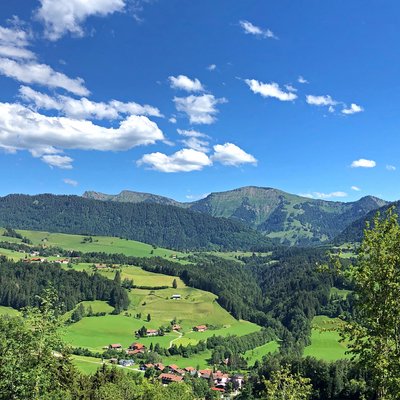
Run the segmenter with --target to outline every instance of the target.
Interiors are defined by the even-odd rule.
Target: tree
[[[119,286],[121,286],[121,276],[120,271],[116,271],[114,278],[114,282]]]
[[[150,322],[151,321],[151,317],[150,312],[147,316],[147,322]]]
[[[177,289],[178,285],[177,286],[177,281],[175,278],[172,283],[172,287],[175,289]]]
[[[368,223],[364,233],[364,237],[358,252],[357,264],[350,266],[349,274],[355,285],[356,299],[354,307],[354,319],[343,324],[341,328],[342,339],[348,341],[348,347],[355,361],[370,374],[371,380],[376,391],[378,400],[396,400],[400,391],[400,246],[400,229],[397,215],[391,207],[382,219],[379,213],[374,217],[372,225]]]
[[[270,379],[264,382],[266,387],[263,399],[270,400],[306,400],[310,399],[312,391],[312,386],[310,383],[310,379],[303,377],[297,374],[291,374],[291,373],[288,367],[283,367],[282,369],[272,372]]]

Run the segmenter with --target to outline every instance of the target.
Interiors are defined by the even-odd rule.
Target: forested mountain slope
[[[285,244],[307,245],[318,244],[331,240],[350,224],[372,211],[389,203],[372,196],[366,196],[355,202],[337,202],[306,198],[288,193],[275,189],[250,186],[224,192],[212,193],[205,198],[191,203],[177,203],[181,208],[186,208],[216,217],[223,217],[243,222],[272,238],[276,239]],[[106,195],[87,191],[84,196],[105,200],[118,201],[173,202],[173,200],[164,197],[125,191],[118,195]]]
[[[10,195],[0,198],[0,226],[8,226],[19,229],[45,230],[51,232],[117,236],[165,247],[182,250],[221,249],[235,249],[256,250],[270,245],[270,241],[257,232],[239,222],[218,218],[172,206],[148,203],[133,203],[107,202],[82,198],[77,196],[61,196],[46,194],[33,196],[23,195]]]

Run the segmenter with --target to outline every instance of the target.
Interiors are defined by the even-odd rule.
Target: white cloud
[[[29,44],[30,34],[19,28],[8,28],[0,26],[0,56],[5,57],[19,59],[31,59],[35,58],[35,54],[26,48]]]
[[[177,119],[175,117],[171,117],[170,119],[169,117],[169,122],[175,124],[177,123]]]
[[[190,123],[197,124],[211,124],[217,120],[215,116],[218,112],[215,105],[225,103],[228,101],[224,98],[216,99],[214,95],[208,94],[202,94],[204,95],[196,96],[192,95],[183,98],[179,97],[174,97],[174,102],[177,110],[186,113],[189,118]]]
[[[352,162],[351,167],[354,168],[372,168],[376,166],[376,162],[373,160],[364,159],[360,159]]]
[[[342,111],[343,114],[349,115],[361,112],[365,111],[364,110],[362,107],[354,103],[353,102],[349,108],[344,108]]]
[[[204,91],[203,85],[202,85],[200,81],[196,78],[193,80],[188,77],[184,75],[178,75],[177,77],[171,76],[167,79],[169,79],[171,88],[184,90],[189,92],[193,92]]]
[[[296,99],[297,95],[291,92],[285,92],[280,88],[278,84],[274,82],[270,83],[266,83],[260,82],[254,79],[245,79],[246,84],[248,85],[253,93],[259,94],[264,97],[270,97],[275,98],[281,101],[291,101]]]
[[[333,106],[337,104],[338,104],[338,102],[332,99],[331,96],[327,95],[325,96],[321,96],[307,95],[306,98],[306,102],[311,105],[322,106]]]
[[[297,92],[297,89],[293,86],[289,84],[286,84],[285,87],[289,92]]]
[[[84,85],[83,79],[79,78],[72,79],[65,75],[65,74],[54,71],[51,67],[45,64],[39,64],[33,61],[25,62],[20,62],[7,58],[0,58],[0,73],[8,77],[27,84],[38,84],[52,88],[60,88],[81,96],[87,96],[90,92]]]
[[[45,33],[48,38],[53,41],[58,39],[68,32],[81,37],[84,33],[82,25],[87,18],[91,16],[105,16],[116,12],[120,12],[124,10],[126,4],[125,0],[40,0],[41,5],[37,12],[37,16],[45,25]]]
[[[386,165],[386,170],[391,171],[395,171],[396,169],[396,167],[392,165],[388,165],[390,164]]]
[[[78,186],[78,182],[75,180],[67,178],[64,178],[63,181],[65,184],[70,185],[75,187]]]
[[[357,186],[351,186],[351,189],[354,191],[362,191],[360,190],[362,189]]]
[[[308,198],[313,199],[321,199],[340,198],[346,197],[349,195],[345,192],[341,191],[334,191],[336,192],[327,193],[317,192],[307,193],[303,193],[299,194],[299,196]]]
[[[254,35],[258,37],[265,38],[272,38],[277,39],[277,38],[271,30],[267,29],[263,29],[255,25],[250,22],[245,20],[240,20],[239,23],[245,33],[248,34]]]
[[[205,153],[191,149],[182,149],[171,155],[167,155],[159,152],[145,154],[140,160],[136,161],[139,166],[146,165],[150,167],[150,169],[168,173],[198,171],[203,169],[204,167],[212,165],[212,161],[210,159]]]
[[[107,151],[123,151],[141,145],[148,145],[164,139],[164,135],[155,123],[144,116],[130,116],[121,121],[118,128],[108,128],[98,125],[86,120],[77,120],[64,117],[50,117],[34,111],[20,104],[0,103],[0,147],[8,151],[29,150],[33,156],[38,157],[60,153],[64,149],[73,149]],[[57,159],[47,157],[42,160],[56,167]],[[61,157],[57,161],[62,164]],[[64,165],[68,165],[64,159]]]
[[[216,64],[211,64],[206,68],[210,71],[214,71],[217,67]]]
[[[73,160],[71,157],[58,155],[42,155],[41,160],[49,165],[49,166],[64,169],[72,169],[72,164]]]
[[[205,138],[209,136],[201,132],[194,130],[187,130],[177,129],[178,134],[182,136],[199,138],[201,137]]]
[[[161,117],[162,115],[157,108],[147,105],[141,105],[134,102],[130,102],[126,103],[114,100],[107,103],[101,102],[94,102],[86,98],[76,99],[70,97],[58,95],[56,97],[52,97],[22,85],[19,90],[20,96],[25,100],[34,104],[38,109],[58,110],[68,117],[80,119],[117,119],[124,115],[144,115]]]
[[[304,77],[300,75],[297,80],[299,83],[303,84],[307,84],[309,83]]]
[[[185,196],[186,198],[186,199],[194,201],[203,199],[210,195],[210,192],[206,193],[200,194],[189,194]]]
[[[235,166],[248,163],[253,164],[257,164],[256,158],[252,155],[247,153],[235,144],[230,143],[226,143],[222,145],[219,144],[214,146],[214,153],[211,160],[219,162],[224,165]]]
[[[209,151],[209,142],[200,138],[207,138],[209,137],[205,134],[194,130],[187,130],[177,129],[178,134],[187,138],[180,141],[187,147],[198,151],[205,152],[205,153]]]

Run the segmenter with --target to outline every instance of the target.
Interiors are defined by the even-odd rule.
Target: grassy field
[[[263,357],[278,350],[279,346],[279,345],[276,341],[272,341],[256,348],[251,350],[249,350],[245,353],[244,357],[248,363],[249,366],[252,366],[257,360],[261,361]]]
[[[73,355],[71,356],[72,362],[79,370],[85,374],[92,374],[96,372],[98,368],[102,365],[102,360],[98,358],[82,356]],[[135,366],[129,367],[124,367],[118,366],[116,367],[121,368],[125,371],[133,371],[137,372],[139,367]],[[111,365],[109,362],[105,361],[106,365]]]
[[[0,315],[6,315],[15,316],[19,315],[19,311],[14,309],[10,307],[0,306]]]
[[[340,342],[340,337],[338,331],[331,330],[336,328],[339,320],[324,316],[316,316],[313,321],[313,326],[311,338],[311,345],[305,348],[304,352],[304,356],[311,356],[328,361],[332,361],[345,358],[350,358],[349,354],[345,354],[347,348],[345,344]]]
[[[25,258],[25,254],[20,252],[7,249],[0,248],[0,255],[6,256],[6,257],[15,261],[21,260],[21,259]],[[3,241],[7,241],[5,238]],[[1,239],[3,239],[2,237]]]
[[[67,234],[57,233],[52,233],[40,231],[18,230],[16,231],[31,240],[34,245],[44,244],[48,246],[54,246],[69,250],[75,250],[85,252],[95,252],[120,253],[129,256],[145,257],[158,256],[169,258],[173,256],[183,257],[186,256],[182,253],[167,249],[155,247],[148,244],[131,240],[121,239],[116,237],[96,236],[92,236],[93,242],[82,243],[87,236]],[[13,238],[4,237],[4,241],[16,241],[14,240],[8,240]]]

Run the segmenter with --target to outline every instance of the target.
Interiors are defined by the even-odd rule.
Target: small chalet
[[[31,257],[30,262],[38,262],[42,263],[46,261],[46,259],[37,257],[33,258],[32,259]]]
[[[56,261],[61,264],[69,264],[70,262],[70,260],[68,259],[63,259]]]
[[[120,344],[110,344],[108,347],[109,350],[122,350],[122,345]]]
[[[213,371],[209,369],[204,369],[206,370],[199,370],[198,372],[200,377],[204,379],[209,379]]]
[[[131,344],[126,352],[126,354],[131,355],[143,354],[146,352],[146,348],[143,344],[139,343],[135,343]]]
[[[182,382],[183,378],[182,376],[179,376],[168,373],[162,373],[161,375],[160,373],[159,379],[161,380],[162,384],[166,384],[165,385],[169,384],[173,382]]]
[[[201,325],[193,327],[193,330],[197,332],[204,332],[209,328],[205,325]]]
[[[176,300],[181,299],[181,295],[179,294],[173,294],[171,297],[171,299]]]
[[[154,329],[147,329],[146,331],[146,335],[149,336],[157,336],[159,335],[159,331]]]
[[[162,371],[160,372],[164,371],[165,367],[162,363],[156,363],[155,362],[154,367],[157,371]]]
[[[179,324],[175,324],[172,326],[172,330],[176,331],[180,331],[182,329],[180,325]]]

